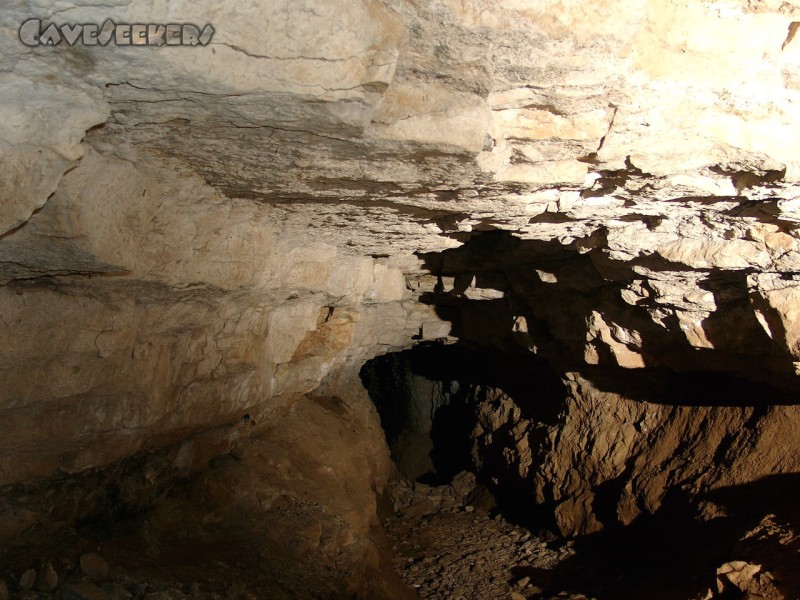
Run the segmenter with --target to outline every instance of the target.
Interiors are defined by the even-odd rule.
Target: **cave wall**
[[[315,390],[326,376],[346,361],[360,362],[380,348],[404,347],[426,319],[438,320],[428,309],[410,306],[402,272],[366,257],[338,256],[336,249],[317,241],[311,231],[305,237],[286,237],[271,221],[265,209],[247,204],[231,205],[196,178],[176,179],[174,171],[151,172],[124,162],[90,153],[64,178],[55,194],[29,224],[3,240],[7,280],[2,289],[4,347],[2,365],[4,385],[3,428],[16,433],[3,439],[0,482],[6,483],[106,464],[138,451],[174,443],[194,432],[236,421],[245,413],[263,419],[298,395]]]
[[[473,450],[474,463],[485,476],[501,480],[514,496],[515,505],[546,506],[558,531],[567,536],[583,535],[632,523],[638,517],[681,506],[697,514],[710,510],[710,518],[724,514],[724,508],[715,508],[709,491],[759,481],[771,475],[797,473],[798,444],[795,433],[800,412],[796,406],[690,406],[661,403],[600,390],[578,373],[567,374],[567,400],[555,422],[545,423],[520,402],[499,390],[493,390],[488,399],[478,405]],[[760,509],[767,510],[771,500],[765,499]]]
[[[769,472],[796,472],[793,394],[798,360],[798,139],[799,8],[794,2],[687,2],[640,0],[620,9],[603,2],[438,1],[278,2],[232,6],[213,2],[59,3],[57,9],[33,0],[9,5],[0,16],[3,75],[0,81],[0,335],[0,429],[13,433],[0,437],[0,485],[82,471],[171,445],[250,415],[260,422],[276,419],[328,376],[423,339],[472,340],[490,347],[536,352],[564,374],[571,401],[537,453],[529,455],[526,424],[509,442],[521,457],[508,459],[533,489],[532,501],[553,502],[563,532],[578,534],[655,509],[670,486],[691,489],[751,481]],[[66,22],[212,22],[216,32],[209,46],[193,48],[26,47],[16,37],[21,22],[32,16]],[[722,372],[777,386],[782,391],[729,407],[719,400],[664,402],[663,394],[608,388],[598,382],[649,369]],[[506,231],[499,249],[482,246],[483,234]],[[476,300],[462,315],[441,298]],[[593,489],[605,483],[609,497],[598,510]],[[513,413],[486,413],[484,427]]]
[[[564,372],[552,368],[552,362],[520,349],[509,329],[504,347],[466,336],[456,345],[429,344],[371,360],[362,370],[362,378],[380,414],[395,463],[405,476],[424,483],[449,482],[458,471],[474,470],[479,482],[494,493],[503,513],[535,529],[547,525],[567,536],[584,536],[605,530],[616,531],[641,517],[656,514],[682,522],[689,515],[711,520],[732,511],[760,514],[774,504],[774,497],[755,500],[744,493],[740,504],[727,498],[727,507],[718,506],[714,491],[796,474],[800,452],[795,432],[800,414],[793,395],[764,383],[721,373],[695,370],[683,373],[663,369],[617,370],[589,368]],[[496,319],[483,325],[495,334],[501,329],[496,312],[483,310]],[[473,312],[469,305],[486,301],[464,300],[463,311]]]

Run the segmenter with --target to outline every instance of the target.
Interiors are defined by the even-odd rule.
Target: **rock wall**
[[[578,373],[568,375],[568,400],[555,423],[544,423],[505,393],[495,391],[479,405],[473,457],[486,478],[492,476],[514,491],[518,504],[545,505],[560,532],[571,537],[629,524],[642,515],[657,513],[668,500],[690,503],[699,514],[710,491],[755,482],[771,475],[796,473],[798,446],[794,433],[799,416],[797,406],[695,406],[660,404],[649,400],[648,396],[634,398],[598,389]]]
[[[342,256],[312,235],[288,235],[277,228],[265,208],[247,203],[231,204],[194,177],[177,178],[175,171],[154,171],[91,152],[63,180],[44,208],[24,227],[3,239],[5,285],[2,289],[4,347],[2,363],[5,400],[0,418],[5,429],[16,433],[2,439],[0,482],[9,483],[62,471],[73,472],[107,463],[141,450],[171,444],[192,433],[238,420],[244,413],[263,419],[293,398],[317,388],[325,376],[347,361],[360,361],[381,349],[405,346],[427,317],[424,308],[411,306],[401,271],[366,257]]]
[[[795,471],[793,422],[800,349],[796,319],[800,177],[798,95],[800,6],[792,2],[639,0],[619,6],[582,0],[535,3],[481,0],[227,3],[175,1],[92,3],[62,1],[57,8],[32,0],[9,6],[0,17],[3,65],[0,81],[0,372],[5,383],[0,400],[0,451],[0,485],[81,472],[251,418],[267,423],[342,369],[355,369],[372,356],[436,338],[537,353],[565,374],[570,399],[557,425],[527,425],[512,436],[509,465],[522,470],[536,501],[552,503],[563,532],[584,533],[656,508],[668,488],[737,484],[771,473]],[[203,47],[24,46],[18,38],[19,25],[31,17],[63,23],[212,22],[215,36]],[[732,403],[638,386],[634,374],[651,371],[724,373],[770,385]],[[485,422],[519,417],[500,406]],[[545,436],[529,457],[529,430]]]

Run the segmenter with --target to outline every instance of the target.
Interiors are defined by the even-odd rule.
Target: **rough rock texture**
[[[37,598],[72,598],[71,589],[82,599],[87,589],[104,598],[155,598],[151,594],[164,593],[166,598],[335,598],[355,596],[402,599],[411,597],[392,572],[387,553],[388,544],[376,517],[376,504],[393,472],[373,407],[363,391],[345,375],[326,380],[323,390],[329,394],[347,392],[347,401],[335,395],[302,396],[278,417],[260,424],[251,418],[241,426],[238,437],[223,449],[224,436],[207,434],[180,445],[57,482],[43,495],[40,483],[5,488],[3,517],[6,528],[19,520],[16,513],[24,513],[34,525],[11,536],[3,531],[6,544],[0,552],[0,571],[23,587],[23,574],[43,582],[52,562],[38,566],[43,554],[57,566],[60,579]]]
[[[6,7],[0,16],[0,341],[0,432],[0,486],[83,472],[144,452],[203,442],[208,432],[227,431],[203,457],[229,451],[244,418],[275,424],[329,375],[351,373],[370,357],[427,340],[467,341],[497,350],[536,353],[564,375],[564,403],[553,418],[517,413],[502,401],[480,417],[485,432],[501,428],[509,446],[502,465],[523,482],[532,502],[549,504],[563,533],[586,533],[657,510],[669,489],[699,490],[752,483],[763,475],[798,471],[795,398],[800,357],[798,224],[800,220],[800,42],[795,38],[800,8],[795,2],[638,0],[620,7],[598,1],[374,0],[344,3],[318,0],[231,3],[161,0],[145,3],[23,0]],[[61,22],[212,22],[216,32],[208,47],[24,46],[16,30],[30,16]],[[7,526],[18,533],[23,517]]]
[[[497,394],[480,406],[475,451],[479,464],[497,465],[496,455],[502,454],[509,479],[528,483],[537,503],[554,505],[555,525],[567,535],[591,533],[605,526],[628,525],[643,513],[656,513],[668,493],[700,498],[707,490],[727,485],[759,480],[771,474],[798,472],[798,444],[794,435],[799,417],[796,407],[673,406],[640,401],[600,391],[578,375],[573,373],[566,408],[556,423],[547,425],[525,417],[521,408],[505,394]]]
[[[516,527],[499,518],[491,519],[484,511],[461,511],[454,515],[434,514],[413,519],[399,519],[388,522],[387,529],[396,549],[395,568],[410,585],[418,591],[420,597],[441,600],[451,598],[507,598],[511,600],[532,597],[571,600],[586,600],[587,596],[567,593],[544,592],[541,576],[536,574],[552,569],[573,553],[567,546],[549,547],[545,541],[520,527]]]
[[[401,273],[368,257],[338,256],[334,247],[282,235],[263,207],[248,203],[232,205],[194,179],[175,179],[175,172],[152,173],[125,162],[92,153],[65,177],[57,193],[26,227],[2,242],[7,284],[2,290],[4,350],[5,401],[0,419],[17,436],[0,441],[0,481],[7,483],[62,470],[70,472],[112,461],[148,447],[175,441],[194,431],[236,421],[247,412],[257,419],[281,406],[281,399],[313,390],[335,366],[377,350],[406,344],[430,311],[403,301],[408,296]],[[19,463],[19,448],[28,448],[31,457]]]

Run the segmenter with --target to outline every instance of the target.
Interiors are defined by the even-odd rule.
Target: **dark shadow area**
[[[673,405],[694,406],[753,406],[765,408],[769,405],[790,405],[800,403],[800,395],[795,392],[785,391],[769,384],[739,377],[729,374],[710,371],[671,373],[669,377],[665,396],[652,401]]]
[[[492,347],[510,353],[520,350],[519,336],[513,330],[515,319],[523,316],[527,322],[526,343],[535,346],[557,371],[580,371],[603,391],[619,393],[638,400],[671,404],[737,406],[756,404],[795,404],[800,402],[800,384],[794,374],[793,358],[763,331],[750,304],[746,272],[700,274],[699,288],[711,293],[717,309],[699,325],[712,348],[699,348],[690,344],[677,315],[678,308],[670,306],[633,267],[656,271],[692,273],[690,269],[653,255],[638,257],[628,262],[614,261],[603,252],[604,231],[598,231],[596,240],[579,240],[567,246],[552,242],[519,239],[505,231],[475,232],[461,247],[420,255],[430,273],[453,282],[421,295],[420,301],[435,306],[439,317],[451,323],[451,335],[465,345]],[[641,341],[631,349],[642,358],[645,368],[621,368],[606,340],[587,340],[587,323],[599,316],[607,326],[637,333]],[[503,298],[469,299],[469,289],[502,291]],[[623,301],[623,290],[641,285],[642,297],[635,301]],[[587,366],[584,357],[589,342],[597,355],[597,367]],[[663,325],[654,320],[652,311],[661,312]],[[651,380],[655,385],[642,386],[637,382]]]
[[[730,348],[744,355],[758,356],[771,354],[778,349],[775,341],[771,339],[757,319],[747,281],[748,272],[743,270],[715,273],[699,283],[699,287],[713,294],[714,300],[717,310],[703,320],[702,327],[707,338],[715,347]]]
[[[641,400],[650,403],[674,406],[742,407],[753,406],[765,408],[776,405],[792,405],[800,403],[800,393],[783,389],[766,382],[758,381],[722,372],[703,370],[677,372],[662,368],[626,369],[615,367],[591,367],[580,367],[580,373],[600,389],[619,393],[629,398]]]
[[[380,356],[367,362],[361,370],[361,378],[380,415],[384,431],[391,446],[408,425],[412,415],[414,396],[414,378],[421,378],[434,383],[439,395],[425,404],[434,412],[446,406],[477,403],[484,399],[486,389],[495,388],[502,390],[522,409],[524,418],[534,418],[540,423],[555,424],[567,391],[557,374],[543,361],[532,355],[508,354],[494,350],[474,349],[463,345],[421,344],[410,350]]]
[[[768,571],[772,576],[771,584],[786,598],[800,598],[800,573],[797,569],[800,538],[791,535],[800,529],[800,505],[796,502],[800,489],[800,474],[772,475],[748,484],[722,488],[690,500],[677,489],[668,494],[661,509],[652,515],[643,516],[628,525],[571,541],[576,554],[551,571],[518,567],[516,575],[541,582],[545,592],[567,590],[603,600],[638,600],[642,598],[670,600],[702,597],[708,588],[717,592],[716,598],[744,598],[742,591],[727,583],[722,594],[717,591],[716,570],[728,561],[736,560],[761,565],[761,571]],[[710,502],[715,513],[702,515],[702,506]],[[766,526],[761,520],[767,515],[773,515]]]
[[[421,256],[438,285],[420,297],[452,325],[450,336],[459,340],[455,345],[432,344],[372,361],[361,374],[391,439],[413,412],[403,406],[419,406],[417,389],[434,389],[428,407],[431,469],[421,479],[438,485],[467,467],[495,494],[503,517],[533,530],[552,527],[555,502],[541,503],[542,497],[591,502],[591,515],[605,528],[600,532],[571,540],[575,554],[550,570],[517,567],[516,577],[528,577],[543,589],[543,597],[566,590],[606,600],[703,598],[712,589],[716,598],[745,598],[745,592],[723,577],[718,583],[717,570],[731,560],[758,565],[775,578],[756,583],[776,589],[787,598],[800,598],[800,576],[795,574],[800,543],[794,533],[800,525],[800,510],[793,501],[800,495],[800,474],[775,475],[754,482],[694,495],[702,482],[743,480],[754,475],[738,472],[728,479],[723,470],[750,451],[772,406],[800,404],[791,357],[764,330],[754,314],[746,273],[697,273],[653,255],[628,262],[613,261],[602,251],[604,239],[580,240],[571,246],[518,239],[504,231],[474,233],[460,248]],[[665,449],[675,460],[665,462],[665,497],[643,478],[658,478],[661,473],[648,473],[637,460],[647,455],[645,445],[658,449],[663,432],[623,419],[596,434],[614,436],[627,424],[637,431],[626,450],[641,444],[619,461],[624,467],[594,478],[591,453],[592,433],[566,440],[567,402],[592,399],[586,384],[569,400],[562,374],[576,371],[600,392],[613,392],[631,400],[674,407],[720,408],[696,413],[711,416],[672,433],[675,443]],[[534,471],[555,444],[568,448],[569,473],[549,483],[550,472]],[[377,369],[382,361],[404,363],[406,391],[382,382]],[[714,427],[725,427],[725,420],[711,418],[730,413],[740,420],[713,440],[713,446],[699,450],[695,443]],[[687,278],[679,287],[635,273],[635,266]],[[513,437],[514,427],[526,418],[523,445],[533,466],[514,461],[521,437]],[[645,365],[639,369],[622,367],[626,342]],[[699,303],[718,308],[701,322],[690,320]],[[488,414],[494,420],[489,444],[476,424]],[[535,499],[532,484],[562,486]],[[693,411],[665,410],[663,423],[674,425],[671,415]],[[592,366],[583,359],[590,343],[595,343]],[[620,521],[641,512],[641,516],[624,526]],[[702,294],[694,304],[688,290]]]
[[[532,507],[531,490],[523,488],[518,478],[504,477],[502,471],[509,468],[502,459],[502,447],[492,448],[479,456],[480,468],[476,467],[475,433],[480,405],[490,399],[508,396],[520,411],[520,416],[542,425],[557,424],[567,390],[556,374],[541,360],[530,354],[509,354],[492,350],[480,350],[459,345],[421,344],[408,351],[380,356],[366,363],[361,371],[361,378],[377,409],[395,462],[406,477],[431,485],[446,485],[461,471],[474,471],[480,481],[492,491],[504,516],[526,525],[536,522],[541,511]],[[428,470],[419,469],[424,464]]]

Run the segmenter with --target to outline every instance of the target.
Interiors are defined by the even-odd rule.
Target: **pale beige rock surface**
[[[611,513],[623,524],[658,508],[668,488],[747,484],[767,474],[796,472],[795,403],[772,396],[797,389],[800,341],[797,323],[800,203],[800,41],[794,38],[800,11],[795,2],[637,0],[624,5],[583,1],[397,0],[270,2],[89,2],[25,0],[0,11],[0,378],[0,444],[0,485],[89,471],[130,456],[200,439],[206,432],[238,423],[245,414],[261,422],[279,418],[327,377],[354,370],[374,355],[407,348],[420,340],[468,340],[505,351],[509,341],[552,362],[566,380],[570,400],[544,446],[533,448],[527,435],[544,427],[503,405],[484,415],[488,427],[511,419],[508,466],[533,490],[534,501],[551,502],[563,533],[597,532],[609,518],[596,512],[597,485],[620,483]],[[176,21],[213,24],[216,32],[209,46],[193,48],[27,47],[16,36],[21,22],[34,16],[59,23]],[[649,373],[719,372],[775,386],[739,406],[715,395],[710,405],[604,388],[597,382]]]

